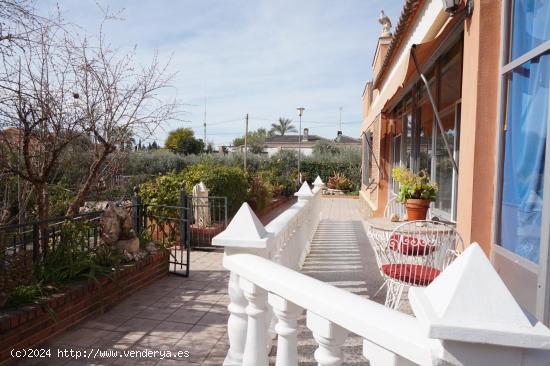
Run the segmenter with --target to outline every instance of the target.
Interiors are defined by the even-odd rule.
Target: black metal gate
[[[199,197],[189,196],[182,188],[178,206],[156,204],[154,205],[142,204],[140,197],[136,194],[134,205],[136,209],[136,225],[139,232],[147,232],[154,241],[164,246],[170,253],[169,263],[170,267],[170,273],[182,276],[188,277],[190,271],[191,249],[212,249],[211,242],[213,237],[225,229],[227,225],[227,197]]]

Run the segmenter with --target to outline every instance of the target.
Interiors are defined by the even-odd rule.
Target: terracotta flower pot
[[[408,221],[421,220],[425,220],[427,215],[428,210],[431,202],[430,200],[418,199],[406,199],[405,205],[407,213],[407,217]]]

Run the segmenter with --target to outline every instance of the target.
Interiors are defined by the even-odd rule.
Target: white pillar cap
[[[474,342],[513,347],[550,349],[550,330],[531,315],[520,307],[478,244],[473,243],[426,288],[411,287],[409,297],[412,308],[421,325],[425,328],[426,334],[429,338],[466,342]]]
[[[318,175],[314,181],[313,184],[315,186],[324,186],[324,182],[322,180],[319,175]]]
[[[300,188],[294,195],[298,197],[299,198],[305,198],[313,196],[313,194],[307,182],[308,181],[304,181]]]
[[[267,240],[270,236],[263,225],[248,204],[245,201],[242,205],[225,230],[212,239],[212,244],[218,246],[233,247],[256,248],[267,248]]]

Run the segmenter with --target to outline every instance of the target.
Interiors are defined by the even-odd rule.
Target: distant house
[[[301,146],[302,155],[308,156],[313,153],[313,147],[319,142],[336,142],[345,146],[355,146],[360,147],[361,143],[360,139],[357,139],[344,135],[340,131],[335,139],[329,139],[316,135],[309,134],[309,129],[305,128],[303,132],[301,144],[299,142],[299,136],[295,134],[291,135],[279,135],[265,138],[265,150],[269,156],[271,156],[282,150],[298,150],[299,145]]]

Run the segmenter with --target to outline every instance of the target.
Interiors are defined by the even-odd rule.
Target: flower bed
[[[10,350],[33,347],[60,333],[91,315],[101,312],[115,305],[128,296],[168,274],[168,268],[169,253],[165,250],[160,250],[134,263],[124,265],[117,271],[112,273],[110,277],[101,277],[99,281],[100,285],[93,281],[79,283],[68,286],[65,292],[52,295],[40,305],[31,305],[12,310],[0,310],[0,364],[15,362],[10,355]]]

